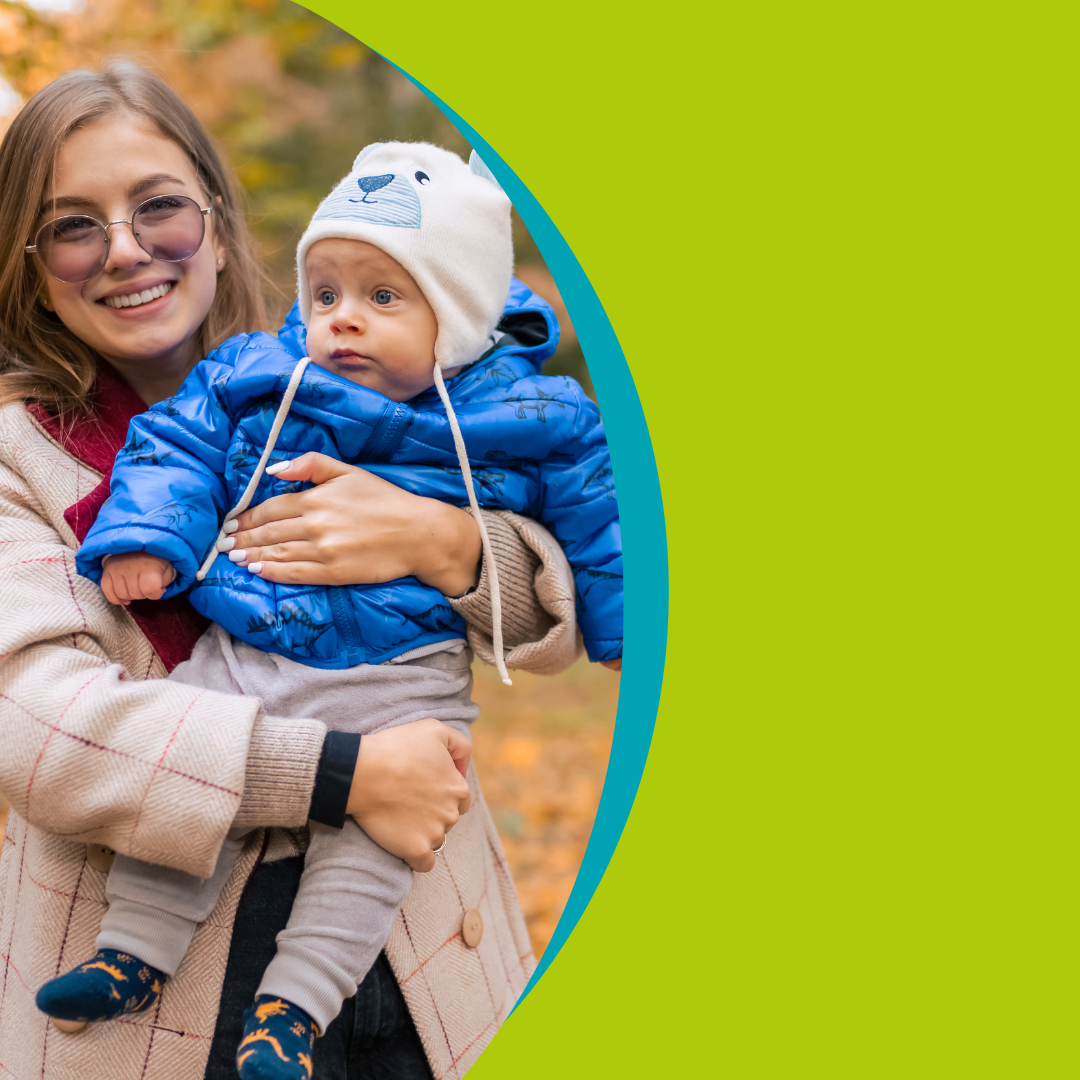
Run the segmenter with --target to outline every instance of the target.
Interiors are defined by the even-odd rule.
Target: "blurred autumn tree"
[[[467,156],[469,148],[457,130],[415,86],[388,63],[340,29],[288,0],[89,0],[80,10],[42,10],[18,0],[0,0],[0,74],[12,90],[11,111],[60,73],[75,67],[96,67],[105,57],[127,56],[156,70],[180,93],[221,144],[246,193],[251,225],[267,270],[279,292],[269,298],[275,314],[283,316],[295,293],[293,261],[296,242],[321,198],[350,167],[357,152],[369,142],[392,139],[432,141]],[[545,371],[573,375],[593,392],[573,328],[536,246],[515,213],[515,245],[520,277],[556,307],[562,328],[561,348]]]

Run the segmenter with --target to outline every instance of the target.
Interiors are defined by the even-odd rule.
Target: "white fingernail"
[[[247,565],[247,570],[252,574],[257,575],[261,573],[263,566],[262,562],[255,562]]]
[[[282,470],[292,462],[287,460],[285,461],[280,461],[266,468],[265,472],[270,475],[275,475]]]
[[[246,549],[238,549],[229,551],[229,558],[233,563],[246,561],[247,553]]]
[[[226,552],[230,551],[235,547],[236,539],[232,537],[227,537],[218,541],[217,548],[218,552]]]
[[[234,533],[240,526],[234,517],[233,520],[225,522],[225,531],[228,533]]]

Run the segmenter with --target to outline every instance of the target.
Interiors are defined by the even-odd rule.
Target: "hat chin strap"
[[[513,685],[505,665],[501,617],[501,600],[497,569],[488,533],[477,500],[464,442],[456,415],[448,396],[440,366],[436,364],[434,370],[435,387],[445,407],[471,508],[480,532],[485,563],[491,585],[493,651],[497,670],[503,683],[508,686]]]

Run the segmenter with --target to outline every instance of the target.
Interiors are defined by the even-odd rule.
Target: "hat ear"
[[[386,143],[378,142],[369,145],[362,149],[353,162],[352,171],[355,171],[363,160],[374,151],[385,145]]]
[[[469,161],[469,168],[472,173],[483,177],[492,182],[501,192],[503,189],[491,171],[484,163],[474,149],[471,153]]]

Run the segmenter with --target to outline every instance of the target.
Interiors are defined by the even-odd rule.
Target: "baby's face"
[[[316,241],[307,251],[305,265],[311,296],[311,312],[307,328],[307,349],[313,362],[358,384],[377,391],[395,401],[405,401],[433,385],[434,349],[437,333],[436,315],[410,274],[387,253],[364,241],[334,238]]]

